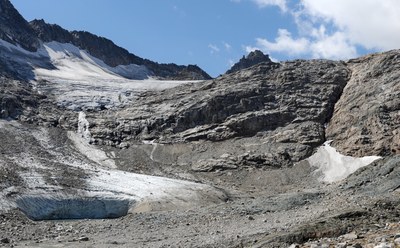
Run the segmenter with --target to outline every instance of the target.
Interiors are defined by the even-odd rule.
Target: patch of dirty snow
[[[317,152],[307,159],[311,166],[317,168],[314,173],[319,176],[320,180],[324,182],[330,183],[342,180],[346,178],[360,168],[366,166],[376,160],[382,158],[378,156],[368,156],[359,158],[355,157],[347,156],[341,154],[334,148],[330,146],[331,141],[326,141],[322,146],[317,149]]]

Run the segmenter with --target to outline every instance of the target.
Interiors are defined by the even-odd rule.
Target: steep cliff
[[[34,31],[26,21],[19,13],[10,2],[9,0],[0,0],[0,39],[4,40],[13,44],[18,44],[24,48],[30,51],[35,51],[40,45],[39,41]]]

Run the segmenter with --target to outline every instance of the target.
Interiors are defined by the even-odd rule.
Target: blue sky
[[[370,52],[392,49],[400,47],[400,16],[396,10],[400,10],[400,1],[396,0],[232,0],[69,0],[37,0],[33,1],[19,0],[11,0],[20,13],[29,21],[33,19],[43,19],[49,23],[55,23],[69,30],[84,30],[111,39],[118,45],[139,56],[163,63],[196,64],[213,76],[224,73],[231,65],[251,50],[260,49],[276,60],[283,60],[299,58],[315,58],[346,59]]]

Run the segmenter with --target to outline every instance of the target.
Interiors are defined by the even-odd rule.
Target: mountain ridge
[[[0,39],[7,41],[13,44],[20,44],[24,48],[30,51],[36,51],[40,44],[37,38],[34,34],[34,31],[26,21],[14,7],[9,0],[0,0]]]
[[[243,56],[238,62],[232,65],[232,67],[225,73],[228,74],[233,73],[240,70],[246,69],[250,67],[263,62],[265,63],[269,63],[273,64],[272,60],[270,59],[268,55],[263,54],[263,52],[259,50],[254,50],[256,51],[251,51],[247,56]]]
[[[197,65],[191,65],[185,66],[172,63],[164,64],[141,58],[118,46],[108,39],[91,33],[86,31],[69,31],[56,24],[48,24],[43,20],[35,20],[28,22],[22,17],[9,0],[0,0],[0,38],[15,45],[19,45],[29,51],[34,52],[39,48],[41,42],[47,42],[56,41],[62,43],[71,43],[86,51],[93,56],[102,60],[108,65],[114,67],[121,65],[126,65],[133,64],[146,66],[152,72],[152,76],[164,79],[187,80],[198,80],[211,79],[211,77]]]

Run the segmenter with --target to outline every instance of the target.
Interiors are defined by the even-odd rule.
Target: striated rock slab
[[[351,78],[345,88],[341,97],[335,107],[334,115],[327,128],[327,137],[334,140],[333,145],[343,152],[356,156],[400,154],[400,49],[384,53],[370,55],[349,61],[348,66],[352,72]]]
[[[329,121],[332,114],[334,105],[338,99],[349,77],[349,71],[343,63],[322,60],[306,61],[299,60],[280,64],[262,63],[246,70],[224,76],[212,81],[185,85],[158,93],[144,93],[130,106],[120,111],[106,112],[99,114],[87,114],[93,126],[91,131],[94,138],[101,144],[104,140],[113,141],[117,145],[121,142],[146,139],[151,140],[155,139],[161,142],[174,142],[204,140],[220,141],[236,137],[246,137],[258,134],[265,135],[278,142],[296,142],[313,146],[320,145],[325,141],[324,134],[324,124]]]

